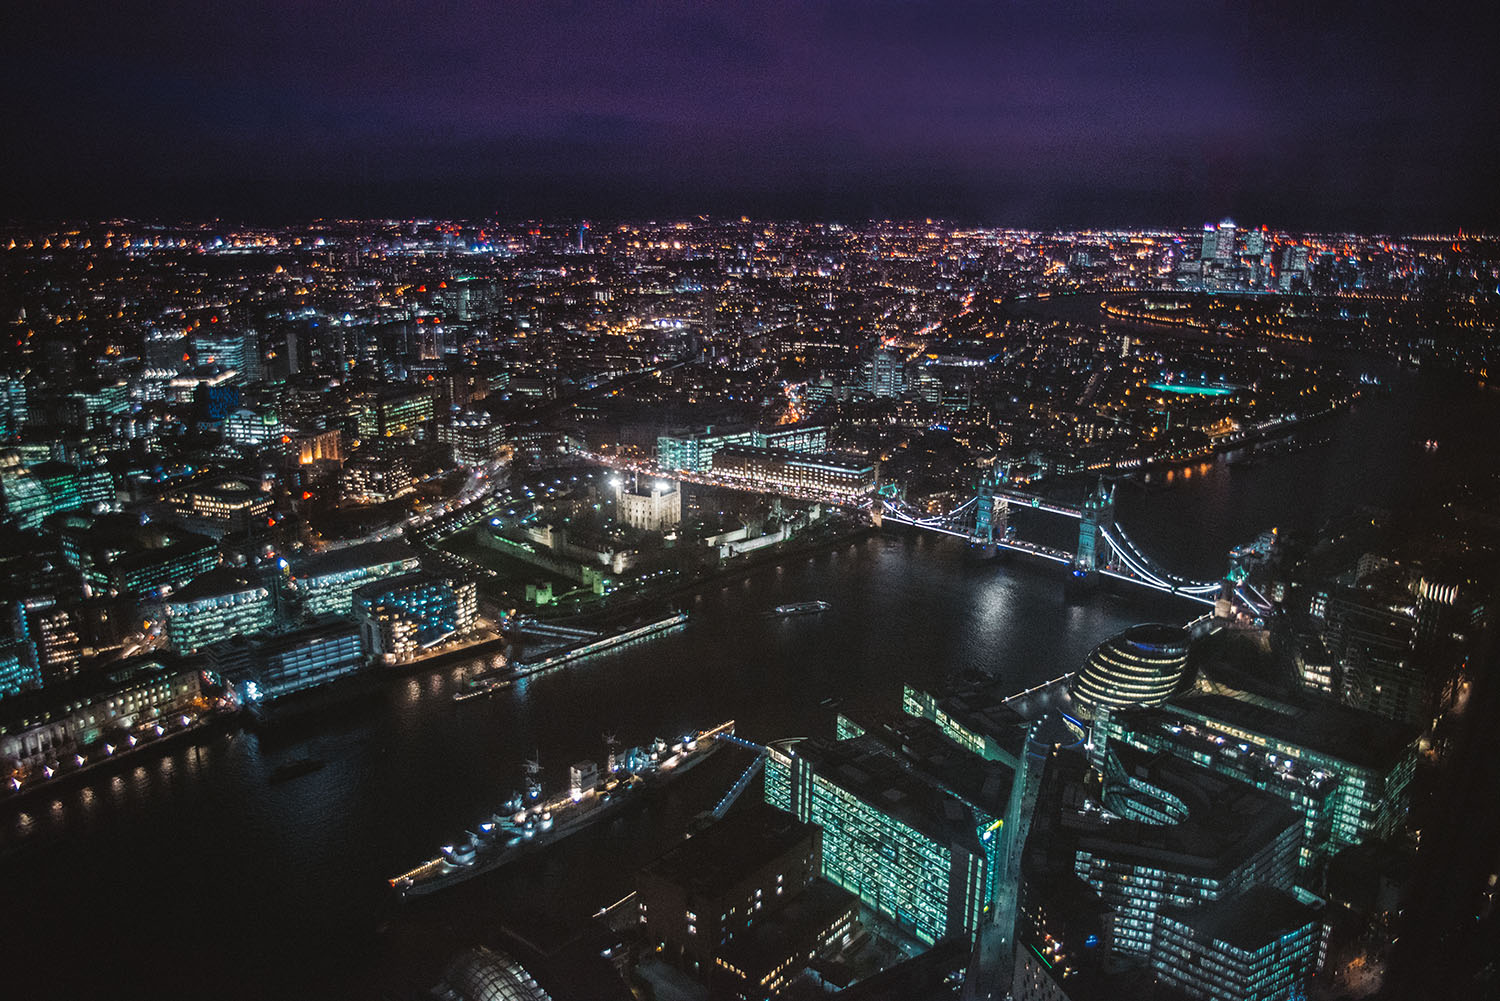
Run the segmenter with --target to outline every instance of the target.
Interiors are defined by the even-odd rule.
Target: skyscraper
[[[900,356],[882,349],[876,349],[866,367],[866,388],[873,396],[886,398],[899,397],[905,392],[907,382],[905,365]]]
[[[1216,259],[1225,262],[1232,261],[1236,255],[1236,224],[1230,219],[1226,218],[1219,223],[1217,228]]]

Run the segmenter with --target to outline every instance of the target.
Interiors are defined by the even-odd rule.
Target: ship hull
[[[500,869],[517,860],[543,851],[572,835],[587,829],[641,801],[654,789],[661,788],[689,771],[718,751],[721,741],[709,736],[707,745],[691,752],[670,770],[657,770],[638,777],[630,784],[617,788],[607,800],[556,823],[551,828],[503,845],[480,845],[473,863],[456,863],[439,856],[405,876],[389,881],[403,898],[424,896]],[[571,813],[579,807],[563,807]],[[595,792],[589,796],[600,797],[601,793]]]

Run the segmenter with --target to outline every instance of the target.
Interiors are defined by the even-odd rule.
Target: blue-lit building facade
[[[467,634],[474,629],[477,616],[477,589],[474,582],[417,573],[389,579],[362,587],[353,596],[353,609],[369,650],[375,655],[389,662],[408,660],[421,652],[449,639]]]
[[[1300,815],[1275,797],[1164,755],[1152,756],[1127,747],[1114,747],[1106,754],[1102,796],[1104,808],[1123,821],[1080,836],[1074,858],[1074,873],[1116,912],[1113,941],[1118,952],[1149,956],[1156,929],[1156,914],[1164,905],[1192,906],[1230,896],[1261,884],[1290,893],[1294,886],[1303,827]]]
[[[1194,908],[1164,907],[1158,915],[1157,931],[1151,954],[1151,966],[1159,981],[1189,997],[1203,1001],[1279,1001],[1306,996],[1307,983],[1321,968],[1325,958],[1328,929],[1318,911],[1284,892],[1259,885],[1235,897]]]
[[[354,592],[363,586],[387,578],[415,572],[421,566],[417,554],[406,544],[394,542],[373,542],[311,556],[300,560],[291,567],[286,583],[287,592],[305,616],[315,616],[327,614],[348,615],[352,613]]]
[[[14,639],[0,640],[0,699],[41,685],[41,676],[35,665],[31,650],[27,644]]]
[[[1410,801],[1409,787],[1419,754],[1419,731],[1371,713],[1320,701],[1282,702],[1268,698],[1217,694],[1192,694],[1177,697],[1156,711],[1118,710],[1095,722],[1095,748],[1116,743],[1167,753],[1272,793],[1298,809],[1305,817],[1304,866],[1317,867],[1338,851],[1395,833],[1405,820]]]
[[[921,941],[931,944],[946,936],[971,936],[988,914],[999,863],[999,837],[1003,818],[981,812],[901,765],[875,737],[863,736],[839,741],[811,738],[789,747],[773,746],[767,760],[765,782],[766,802],[823,829],[822,875],[826,880],[858,896],[868,906]]]
[[[163,603],[168,640],[179,653],[190,654],[210,645],[233,637],[257,633],[269,628],[275,617],[274,596],[266,583],[234,569],[221,569],[202,576]]]
[[[358,624],[343,618],[328,617],[291,632],[237,641],[226,641],[208,649],[209,658],[214,667],[235,689],[242,701],[249,703],[270,701],[351,675],[365,667],[368,656]]]
[[[751,429],[715,433],[712,428],[695,435],[659,435],[657,443],[658,463],[663,469],[693,472],[706,472],[712,469],[714,456],[720,449],[731,446],[780,449],[796,453],[821,453],[828,449],[828,428],[823,425],[788,425],[767,430]]]

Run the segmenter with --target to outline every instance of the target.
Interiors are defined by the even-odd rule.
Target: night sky
[[[1490,3],[1214,2],[887,3],[683,4],[212,0],[198,3],[7,3],[0,17],[0,78],[6,94],[0,216],[22,219],[111,215],[222,216],[268,222],[321,215],[679,216],[697,213],[841,219],[938,215],[963,221],[1034,226],[1193,224],[1231,214],[1243,224],[1380,231],[1500,228],[1500,56]]]

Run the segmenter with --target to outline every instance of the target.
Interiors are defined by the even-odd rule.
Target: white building
[[[645,531],[666,531],[681,523],[681,495],[679,486],[675,481],[653,480],[645,484],[638,483],[628,484],[623,478],[615,481],[617,520],[626,525]]]

